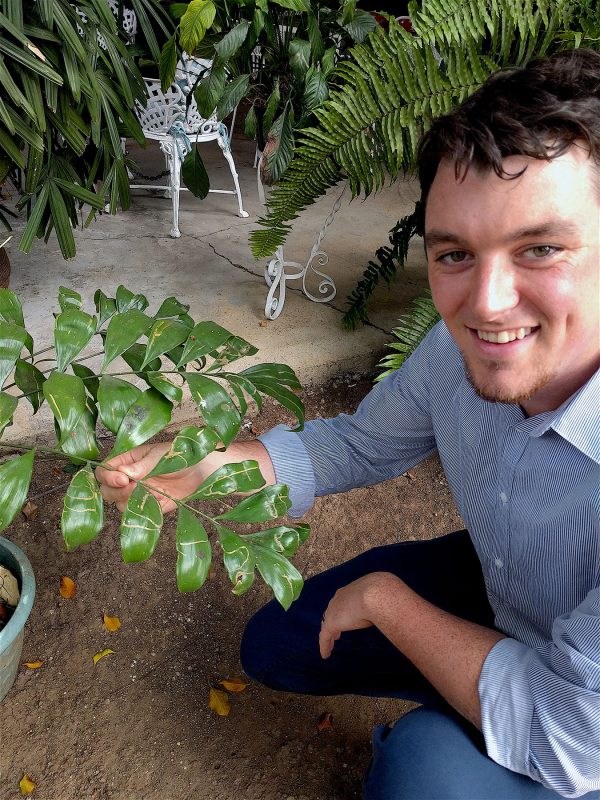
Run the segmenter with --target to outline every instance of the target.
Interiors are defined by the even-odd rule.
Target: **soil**
[[[242,693],[232,695],[229,716],[217,716],[208,706],[209,691],[220,679],[242,675],[237,648],[246,621],[271,595],[259,580],[244,597],[233,596],[222,563],[201,591],[179,595],[175,583],[174,517],[167,518],[155,556],[141,565],[121,564],[118,543],[119,514],[108,507],[104,531],[96,541],[72,553],[66,553],[59,528],[64,492],[70,478],[51,461],[38,464],[29,497],[38,507],[37,517],[27,520],[22,514],[12,525],[8,536],[26,551],[36,574],[37,596],[25,633],[22,662],[43,661],[39,669],[22,668],[14,686],[0,706],[0,798],[19,798],[19,782],[25,772],[37,784],[33,797],[43,800],[350,800],[361,797],[361,779],[370,759],[370,733],[374,724],[394,721],[411,707],[398,700],[348,697],[310,697],[276,693],[252,682]],[[426,539],[462,527],[438,459],[431,459],[404,476],[380,485],[318,500],[306,519],[313,533],[293,560],[305,578],[374,546],[404,539]],[[312,387],[304,393],[308,419],[352,410],[371,387],[369,380],[340,379],[325,387]],[[280,408],[270,405],[251,421],[254,435],[285,419]],[[60,577],[67,575],[78,584],[75,599],[63,599],[58,591]],[[111,634],[103,626],[103,613],[119,617],[123,627]],[[94,664],[93,656],[107,647],[115,652]],[[319,719],[331,713],[332,726],[319,731]]]

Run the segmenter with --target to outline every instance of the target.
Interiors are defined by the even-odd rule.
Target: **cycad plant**
[[[108,200],[113,214],[118,204],[127,209],[129,202],[129,186],[120,137],[131,136],[143,146],[144,137],[133,110],[135,103],[146,103],[144,84],[123,31],[106,0],[78,0],[73,5],[67,0],[3,0],[0,4],[0,185],[12,182],[18,194],[17,208],[25,210],[28,220],[19,243],[20,249],[29,252],[36,237],[48,238],[55,230],[62,254],[66,258],[76,255],[72,228],[79,223],[78,215],[84,203],[88,208],[88,223]],[[156,26],[169,36],[173,28],[157,0],[133,0],[128,4],[134,9],[150,50],[158,59],[160,51],[155,32]],[[8,226],[7,207],[0,207],[2,221]]]
[[[414,33],[410,33],[390,18],[388,30],[377,28],[366,41],[352,48],[348,58],[337,65],[328,99],[314,111],[317,124],[300,131],[292,161],[268,200],[268,212],[259,222],[262,227],[251,234],[251,247],[256,258],[266,258],[284,243],[292,220],[332,186],[346,179],[354,196],[366,196],[413,169],[416,147],[421,133],[432,120],[466,99],[494,72],[508,65],[523,65],[532,58],[561,49],[583,46],[600,48],[600,10],[594,0],[427,0],[408,4]],[[344,322],[351,327],[366,319],[365,303],[381,275],[388,281],[407,256],[406,239],[416,232],[414,215],[410,215],[392,230],[391,247],[378,250],[378,262],[370,262],[362,282],[353,293]]]

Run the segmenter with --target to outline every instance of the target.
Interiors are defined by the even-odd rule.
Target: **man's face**
[[[453,164],[444,161],[440,164],[427,201],[424,236],[434,303],[462,352],[471,381],[478,392],[488,400],[521,404],[529,415],[556,408],[590,378],[600,364],[600,208],[595,167],[584,148],[572,147],[566,154],[549,162],[515,155],[506,159],[503,166],[510,174],[527,167],[523,175],[513,180],[500,179],[491,171],[469,170],[463,182],[456,181]]]

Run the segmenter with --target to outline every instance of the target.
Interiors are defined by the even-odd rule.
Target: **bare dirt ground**
[[[118,543],[118,513],[108,509],[104,532],[95,542],[71,554],[65,551],[59,528],[62,499],[70,477],[48,462],[38,469],[29,495],[39,507],[36,519],[19,518],[7,534],[24,549],[33,565],[37,582],[36,602],[27,626],[22,661],[44,661],[38,670],[21,669],[14,687],[0,705],[0,798],[19,798],[19,781],[26,772],[37,785],[33,797],[46,800],[351,800],[361,797],[361,778],[370,758],[370,733],[374,724],[396,720],[409,706],[403,702],[349,697],[315,698],[275,693],[253,683],[233,698],[229,716],[220,717],[208,708],[209,689],[223,678],[242,675],[237,650],[244,623],[269,597],[269,590],[259,581],[241,598],[233,596],[221,562],[214,577],[196,594],[178,594],[175,583],[174,519],[167,519],[155,557],[142,565],[121,564]],[[313,532],[294,560],[305,578],[371,547],[408,538],[429,538],[462,527],[438,461],[433,458],[407,475],[381,485],[319,500],[306,519]],[[352,410],[370,387],[370,382],[339,381],[328,387],[317,387],[304,392],[308,418]],[[252,421],[257,433],[284,419],[280,410],[270,406]],[[58,579],[66,574],[76,582],[79,591],[73,600],[60,597]],[[122,628],[111,634],[103,627],[103,612],[120,617]],[[320,732],[317,722],[324,713],[332,714],[333,726]],[[106,648],[115,652],[94,665],[92,656]]]

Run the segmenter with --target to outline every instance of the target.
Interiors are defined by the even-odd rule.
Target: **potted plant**
[[[59,312],[53,321],[53,346],[37,348],[27,330],[19,298],[9,289],[0,289],[0,425],[2,462],[0,466],[0,532],[6,529],[25,504],[37,452],[69,463],[74,473],[64,499],[60,530],[69,551],[94,540],[103,528],[103,502],[93,468],[160,433],[171,421],[173,411],[188,390],[203,420],[183,428],[147,478],[192,466],[214,450],[228,446],[239,431],[250,401],[261,408],[264,397],[271,397],[295,415],[299,425],[303,425],[303,405],[296,393],[300,386],[291,368],[281,364],[255,364],[234,372],[230,365],[257,352],[256,347],[213,322],[196,322],[188,315],[188,307],[173,297],[166,298],[152,315],[148,313],[148,299],[119,285],[113,298],[99,290],[94,294],[95,310],[86,312],[79,294],[62,286],[58,295]],[[285,609],[298,595],[304,581],[289,559],[308,536],[308,525],[292,526],[278,519],[290,508],[286,485],[267,486],[255,460],[222,465],[187,497],[175,501],[177,507],[176,546],[177,551],[176,582],[181,592],[200,589],[209,574],[215,544],[219,549],[235,595],[243,594],[252,584],[257,570]],[[121,516],[120,545],[124,562],[140,562],[152,557],[163,523],[161,506],[146,480],[139,480]],[[46,403],[54,418],[56,442],[53,446],[37,446],[6,434],[19,404],[27,404],[33,415]],[[24,588],[13,620],[24,624],[33,595],[26,561],[16,570]],[[102,453],[95,433],[101,423],[113,436],[111,451]],[[0,563],[13,568],[14,547],[0,550]],[[218,514],[199,508],[197,501],[219,501]],[[236,493],[251,493],[235,505],[230,500]],[[248,534],[247,523],[259,528]],[[1,660],[3,675],[9,669]],[[91,365],[100,359],[97,371]]]
[[[135,62],[135,48],[127,46],[126,36],[107,3],[96,0],[21,2],[4,3],[0,19],[0,184],[8,194],[16,195],[16,209],[25,211],[28,221],[18,243],[21,250],[29,252],[36,237],[47,239],[55,231],[62,254],[66,259],[76,255],[72,228],[78,224],[81,207],[86,204],[87,225],[108,200],[112,212],[129,206],[129,186],[120,137],[129,135],[144,146],[145,140],[133,110],[136,103],[146,103],[145,85]],[[173,27],[157,0],[130,0],[151,51],[157,59],[160,51],[153,25],[159,27],[169,37]],[[0,220],[9,228],[10,209],[0,203]],[[15,189],[9,191],[8,181]]]

